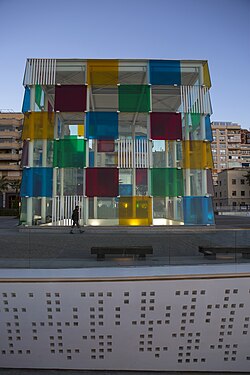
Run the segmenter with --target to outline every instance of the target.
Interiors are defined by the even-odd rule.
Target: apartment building
[[[213,136],[213,141],[211,145],[214,164],[213,175],[213,181],[216,186],[218,173],[225,169],[237,167],[241,167],[241,127],[239,124],[230,122],[212,122],[211,124]]]
[[[250,187],[246,180],[245,176],[250,170],[250,168],[233,168],[225,170],[218,173],[218,183],[215,187],[215,191],[214,202],[215,208],[220,207],[230,210],[236,209],[235,210],[241,209],[242,210],[246,210],[250,209]]]
[[[0,179],[4,177],[9,181],[21,180],[22,171],[21,170],[20,164],[22,153],[22,142],[21,137],[23,121],[24,117],[22,113],[15,113],[10,111],[8,112],[0,112]],[[12,208],[12,201],[16,198],[16,194],[15,189],[9,186],[7,191],[0,192],[0,207],[7,208]]]
[[[250,167],[250,132],[245,129],[241,129],[241,125],[236,123],[228,122],[212,122],[211,124],[213,136],[213,141],[211,145],[214,164],[213,173],[213,179],[214,185],[217,185],[218,175],[222,170],[227,169],[241,167]]]

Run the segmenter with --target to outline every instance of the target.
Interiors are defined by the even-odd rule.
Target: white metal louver
[[[56,62],[56,59],[27,59],[24,77],[23,83],[24,87],[26,85],[34,85],[38,84],[45,85],[55,85]]]

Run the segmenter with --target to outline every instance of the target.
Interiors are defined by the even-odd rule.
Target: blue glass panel
[[[22,109],[22,113],[28,112],[30,109],[30,91],[29,87],[26,87],[25,90],[23,102]]]
[[[187,196],[183,198],[184,221],[184,225],[206,225],[208,224],[213,225],[214,223],[214,215],[211,197],[203,197]]]
[[[118,112],[87,112],[86,117],[86,136],[88,139],[111,140],[118,138]]]
[[[149,63],[150,79],[150,83],[154,85],[181,85],[181,76],[180,61],[178,60],[173,61],[169,60],[163,61],[165,60],[150,60]]]
[[[130,184],[122,184],[120,185],[119,186],[119,195],[122,196],[132,196],[132,185]]]
[[[211,142],[213,141],[213,137],[212,132],[210,120],[210,115],[207,115],[205,118],[205,127],[206,139],[210,141]]]
[[[29,197],[52,197],[52,186],[53,168],[40,167],[42,168],[25,168],[23,171],[22,181],[20,195],[22,197],[28,196]]]
[[[90,151],[89,154],[89,167],[94,167],[94,151]]]

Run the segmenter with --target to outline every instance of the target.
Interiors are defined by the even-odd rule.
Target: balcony
[[[21,160],[21,154],[12,154],[8,153],[10,154],[0,154],[0,161],[11,161],[9,160],[17,161]]]
[[[16,142],[10,141],[5,141],[4,143],[2,139],[1,141],[3,142],[0,142],[0,149],[18,149],[22,148],[21,144],[20,144]]]
[[[0,163],[0,170],[3,171],[19,171],[21,170],[20,165],[16,164],[16,165],[9,164],[5,164],[1,165]]]

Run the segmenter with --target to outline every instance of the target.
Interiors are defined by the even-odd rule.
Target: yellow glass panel
[[[119,197],[119,225],[128,226],[147,226],[152,224],[152,198],[144,196],[136,197]]]
[[[211,82],[209,70],[207,61],[203,66],[203,82],[206,87],[210,88],[211,86]]]
[[[182,141],[183,161],[183,168],[188,169],[208,169],[206,168],[212,169],[213,167],[213,163],[212,156],[211,147],[210,143],[203,141]]]
[[[24,120],[24,124],[23,128],[22,137],[23,140],[29,138],[32,140],[35,139],[53,139],[54,137],[54,113],[52,112],[28,112],[30,113],[25,113]]]
[[[78,125],[78,135],[79,137],[83,137],[84,135],[84,125]]]
[[[87,69],[87,83],[91,85],[117,85],[118,81],[118,60],[88,60]]]

